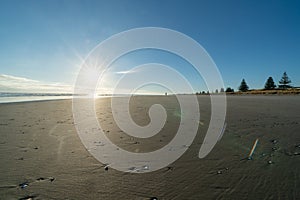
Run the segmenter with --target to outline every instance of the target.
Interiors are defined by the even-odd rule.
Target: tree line
[[[278,83],[278,87],[275,83],[272,77],[268,77],[268,78],[264,86],[264,90],[284,89],[292,88],[291,83],[291,81],[286,72],[284,72],[281,79]],[[239,85],[238,90],[242,92],[246,92],[249,91],[249,87],[245,80],[246,79],[242,79],[240,86]],[[227,87],[225,91],[224,88],[221,88],[220,91],[217,89],[211,93],[222,93],[224,93],[222,92],[231,93],[235,91],[231,87]],[[207,91],[207,92],[204,91],[200,92],[196,92],[197,95],[204,94],[208,94],[211,92]]]
[[[284,72],[280,81],[279,82],[278,86],[277,87],[272,77],[269,77],[266,82],[264,88],[266,90],[273,90],[277,88],[280,89],[285,89],[292,88],[291,83],[291,81],[286,72]],[[242,81],[238,89],[242,92],[245,92],[249,90],[249,87],[246,82],[245,79],[242,79]]]

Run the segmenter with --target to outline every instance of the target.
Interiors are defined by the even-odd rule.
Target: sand
[[[210,109],[209,96],[199,96],[201,118],[198,133],[193,143],[182,157],[168,167],[151,173],[139,174],[120,172],[110,168],[106,171],[104,165],[92,157],[82,144],[76,132],[72,114],[72,100],[64,100],[20,103],[0,104],[0,199],[136,199],[150,199],[154,197],[161,199],[300,199],[300,96],[253,96],[228,96],[227,127],[223,137],[208,156],[203,159],[198,159],[198,153],[209,123]],[[146,97],[138,96],[131,101],[131,110],[133,118],[139,125],[146,125],[149,121],[147,110],[152,103],[160,103],[167,108],[168,122],[160,133],[150,139],[137,139],[124,134],[115,124],[110,111],[110,98],[97,99],[96,108],[97,116],[107,135],[113,142],[122,148],[135,152],[148,152],[162,147],[172,140],[179,124],[178,103],[174,97]],[[258,137],[259,141],[252,160],[246,160],[254,142]]]

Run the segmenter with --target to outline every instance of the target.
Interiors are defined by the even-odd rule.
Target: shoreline
[[[226,93],[224,94],[228,97],[235,96],[260,96],[275,96],[273,97],[280,96],[299,96],[300,94],[300,90],[299,93],[275,93],[277,94],[271,93],[244,93],[238,92],[230,93]],[[3,104],[23,103],[36,102],[52,101],[71,100],[73,99],[73,97],[67,98],[62,98],[46,99],[48,98],[42,99],[31,99],[11,101],[1,101],[1,98],[6,98],[4,97],[0,97],[0,105]],[[207,97],[211,95],[220,95],[220,93],[213,93],[209,94],[178,94],[158,95],[133,95],[130,97],[149,97],[151,98],[156,97],[160,98],[161,97],[176,97],[176,95],[195,95],[201,97]],[[121,98],[125,96],[98,96],[98,97],[94,99],[111,98]]]

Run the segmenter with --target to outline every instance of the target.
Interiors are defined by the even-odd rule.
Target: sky
[[[162,27],[178,31],[192,38],[204,47],[216,64],[222,76],[225,87],[231,87],[237,89],[243,77],[251,89],[262,88],[268,77],[272,76],[277,84],[285,70],[292,81],[292,86],[300,86],[300,1],[288,0],[255,0],[251,1],[243,0],[226,0],[188,1],[164,0],[138,1],[132,0],[108,1],[46,0],[41,1],[1,0],[0,5],[0,91],[61,92],[70,91],[77,78],[82,62],[97,45],[114,34],[134,28],[147,27]],[[173,54],[156,50],[144,50],[131,53],[117,60],[100,81],[101,88],[109,93],[121,76],[128,73],[135,66],[151,62],[166,64],[183,74],[191,84],[195,91],[206,90],[202,77],[197,73],[189,63]],[[141,89],[163,92],[156,87],[147,86]],[[170,84],[177,84],[176,79],[169,78]],[[144,73],[137,72],[139,77],[148,76]]]

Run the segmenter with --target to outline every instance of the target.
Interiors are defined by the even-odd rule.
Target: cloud
[[[122,71],[114,72],[117,74],[126,74],[133,73],[137,72],[133,70],[130,70],[126,71]]]
[[[10,75],[0,74],[0,92],[20,92],[41,93],[72,93],[73,90],[71,85],[64,84],[60,83],[51,83],[34,80],[21,77],[12,76]]]

